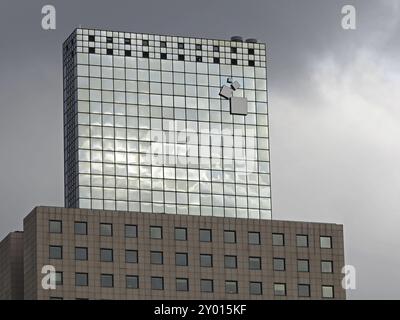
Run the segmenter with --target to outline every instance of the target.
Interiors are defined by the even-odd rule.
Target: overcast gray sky
[[[268,44],[268,78],[270,109],[273,216],[277,219],[343,223],[345,231],[346,262],[357,267],[357,290],[349,292],[349,298],[400,298],[400,213],[400,59],[400,1],[396,0],[323,0],[183,0],[41,1],[2,0],[0,4],[0,28],[2,32],[0,59],[0,238],[13,230],[22,229],[22,218],[36,205],[63,206],[62,69],[61,44],[77,25],[133,32],[155,33],[228,39],[232,35],[257,38]],[[41,30],[41,7],[52,3],[57,9],[57,29],[52,31]],[[341,7],[346,4],[355,5],[357,12],[357,30],[342,30],[341,25]]]

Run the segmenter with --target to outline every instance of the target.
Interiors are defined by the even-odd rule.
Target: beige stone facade
[[[24,249],[25,299],[311,299],[346,299],[345,291],[341,286],[341,270],[344,264],[343,225],[301,222],[243,219],[143,213],[48,207],[37,207],[24,219]],[[62,276],[62,283],[54,290],[44,290],[41,286],[42,275],[41,270],[44,265],[53,265]],[[100,236],[100,224],[112,225],[112,236]],[[212,255],[212,267],[200,266],[200,255]],[[87,234],[76,234],[75,222],[86,222]],[[161,227],[162,239],[152,239],[150,233],[150,227]],[[87,248],[87,260],[76,260],[76,248]],[[126,262],[126,250],[137,251],[137,263]],[[186,229],[187,240],[176,240],[175,228]],[[187,257],[187,266],[176,266],[177,252]],[[126,237],[126,225],[137,230],[136,237]],[[87,285],[77,286],[77,273],[87,279]],[[205,230],[202,236],[211,234],[210,242],[200,241],[200,230]],[[162,251],[162,264],[151,263],[152,251],[156,263]],[[50,221],[61,228],[50,233]],[[103,253],[111,262],[101,261]],[[161,282],[163,290],[154,290]],[[129,286],[138,288],[127,288],[127,276],[130,281]],[[51,253],[56,255],[57,259],[50,258]],[[303,269],[308,264],[308,272]]]
[[[20,300],[24,297],[23,293],[24,289],[23,274],[23,232],[13,232],[8,234],[4,240],[0,242],[0,300]]]

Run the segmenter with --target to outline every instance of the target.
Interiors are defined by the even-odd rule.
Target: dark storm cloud
[[[153,1],[4,1],[0,2],[0,26],[2,33],[0,56],[0,234],[3,238],[11,229],[22,229],[21,220],[36,204],[63,206],[62,72],[61,43],[78,25],[125,31],[171,34],[228,39],[232,34],[267,42],[271,133],[273,210],[274,218],[345,223],[346,261],[356,266],[359,277],[358,289],[349,295],[355,298],[389,297],[400,298],[398,270],[400,266],[400,257],[392,255],[400,245],[400,240],[397,234],[400,180],[398,165],[400,158],[399,137],[400,117],[396,107],[390,101],[397,101],[392,83],[399,84],[399,29],[397,0],[385,1],[257,0],[253,1],[215,0],[192,1],[184,0]],[[357,10],[357,31],[344,31],[340,24],[340,10],[343,4],[354,4]],[[57,8],[57,30],[44,32],[40,26],[41,6],[52,3]],[[383,276],[379,268],[386,265]]]

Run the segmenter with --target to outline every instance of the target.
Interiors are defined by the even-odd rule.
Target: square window
[[[296,235],[296,243],[297,247],[308,247],[308,235]]]
[[[128,263],[138,263],[138,251],[136,250],[125,250],[125,262]]]
[[[131,55],[131,51],[129,50],[125,50],[125,56],[129,56],[130,58]]]
[[[100,236],[112,236],[113,234],[112,224],[108,223],[100,223]]]
[[[284,246],[284,234],[282,233],[273,233],[272,236],[272,240],[273,246]]]
[[[297,262],[297,271],[300,272],[309,272],[309,260],[305,259],[298,259]]]
[[[109,249],[101,248],[100,251],[100,261],[105,262],[113,262],[113,249]]]
[[[167,54],[165,53],[161,53],[160,55],[161,59],[167,59]]]
[[[203,267],[211,267],[213,266],[213,262],[212,255],[210,254],[200,254],[200,266]]]
[[[59,271],[58,270],[55,274],[55,282],[56,286],[60,285],[59,286],[63,285],[63,272]]]
[[[113,49],[107,49],[106,53],[107,51],[107,55],[113,55]]]
[[[83,261],[87,261],[88,259],[88,248],[86,247],[75,247],[75,260]]]
[[[189,291],[189,282],[187,278],[176,278],[176,291]]]
[[[178,49],[184,49],[185,48],[184,43],[178,43]]]
[[[258,232],[248,232],[248,238],[249,244],[256,245],[260,245],[261,243],[260,237],[260,233]]]
[[[138,289],[139,287],[139,280],[138,276],[134,275],[127,275],[126,278],[126,288],[129,289]]]
[[[260,282],[250,282],[249,284],[250,294],[253,295],[262,295],[262,283]]]
[[[163,252],[155,251],[151,251],[150,256],[150,263],[153,264],[159,264],[159,265],[163,264]]]
[[[151,277],[151,289],[154,290],[164,290],[164,281],[163,277]]]
[[[219,52],[220,50],[219,51],[219,46],[213,46],[213,51],[215,52]]]
[[[236,233],[235,231],[225,230],[224,233],[224,242],[227,243],[236,243]]]
[[[196,44],[195,47],[196,50],[202,50],[202,45],[200,44]]]
[[[274,291],[274,295],[277,296],[286,296],[286,284],[282,283],[274,283],[274,287],[273,285]]]
[[[321,272],[324,273],[333,273],[333,262],[331,261],[321,261]]]
[[[161,41],[160,43],[160,47],[162,48],[166,48],[167,47],[167,43],[165,41]]]
[[[153,239],[162,239],[162,227],[160,226],[151,226],[150,229],[150,238]]]
[[[111,37],[106,37],[106,43],[113,43],[113,38]]]
[[[323,248],[331,249],[332,247],[332,238],[329,236],[320,236],[320,247]]]
[[[237,281],[225,281],[225,292],[229,294],[237,294],[238,292],[238,285]]]
[[[249,257],[249,269],[252,270],[261,270],[261,257]]]
[[[114,285],[114,279],[112,274],[101,274],[100,279],[100,283],[101,287],[108,288],[112,288]]]
[[[237,65],[237,59],[231,59],[231,64],[233,65]]]
[[[187,228],[181,228],[177,227],[176,229],[175,227],[175,240],[183,241],[187,241]]]
[[[202,62],[202,57],[200,56],[196,56],[196,62]]]
[[[95,42],[95,36],[93,35],[89,35],[89,37],[88,37],[90,42]]]
[[[298,287],[298,296],[301,297],[310,297],[310,285],[308,284],[299,284]]]
[[[95,54],[95,48],[93,47],[89,47],[89,53],[91,54]]]
[[[128,238],[137,238],[137,225],[130,225],[126,224],[125,227],[125,237]]]
[[[237,267],[237,257],[235,256],[225,255],[224,258],[224,264],[225,268],[234,269],[238,268]]]
[[[188,254],[186,253],[176,253],[176,265],[179,266],[188,266]]]
[[[237,53],[237,48],[235,47],[231,47],[231,53]]]
[[[254,55],[254,48],[249,48],[248,51],[249,56],[250,55]]]
[[[212,240],[212,233],[211,229],[200,229],[199,233],[200,237],[200,242],[211,242]]]
[[[75,222],[74,225],[74,233],[77,235],[87,235],[87,222]]]
[[[255,61],[253,60],[249,60],[248,62],[248,66],[255,66]]]
[[[142,40],[142,45],[144,46],[148,46],[149,44],[148,40]]]
[[[323,285],[322,288],[322,297],[325,298],[334,298],[334,288],[333,286],[329,286]]]
[[[75,286],[88,286],[88,273],[75,273]]]
[[[62,259],[62,246],[56,246],[50,245],[49,248],[49,258],[52,259]]]
[[[149,52],[143,52],[143,58],[149,58]]]
[[[50,220],[49,223],[49,233],[62,233],[62,221],[60,220]]]
[[[131,39],[127,38],[125,38],[124,41],[125,45],[130,45],[131,43]]]
[[[214,291],[213,284],[213,280],[209,279],[201,279],[200,284],[200,286],[201,292],[205,292],[210,293]]]
[[[178,56],[178,60],[180,61],[184,61],[185,59],[184,55],[180,54]]]
[[[273,258],[273,267],[274,271],[285,271],[285,259],[283,258]]]
[[[214,57],[213,60],[214,63],[219,64],[220,62],[220,58],[216,57]]]

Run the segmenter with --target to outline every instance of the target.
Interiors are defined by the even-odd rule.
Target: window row
[[[194,62],[188,61],[174,61],[162,59],[154,59],[151,57],[124,57],[94,54],[77,53],[77,66],[88,66],[100,68],[106,74],[113,74],[112,70],[122,73],[121,69],[132,72],[132,70],[157,71],[193,74],[207,74],[215,76],[249,78],[266,79],[266,69],[259,66],[254,67],[254,66],[223,64],[217,64],[198,61]]]
[[[83,209],[113,210],[137,212],[187,215],[198,216],[212,216],[234,218],[268,219],[271,219],[271,210],[254,209],[227,207],[190,205],[143,202],[138,202],[119,200],[113,200],[91,199],[79,198],[79,207]]]
[[[205,206],[239,208],[262,209],[271,209],[268,193],[259,192],[264,196],[260,197],[258,191],[254,194],[250,194],[247,196],[242,193],[225,191],[214,188],[213,195],[207,195],[207,193],[211,193],[211,189],[207,190],[203,189],[199,193],[191,192],[190,193],[179,191],[180,192],[169,191],[171,189],[165,186],[168,191],[151,191],[119,188],[107,187],[88,187],[80,186],[79,191],[80,198],[104,200],[118,200],[134,202],[150,202],[154,204],[161,203],[172,204],[176,203],[180,205]],[[247,193],[246,189],[244,192]]]
[[[197,86],[196,95],[188,96],[186,98],[183,96],[174,96],[172,90],[172,85],[164,84],[162,86],[163,88],[161,96],[161,84],[159,89],[151,90],[148,93],[142,92],[137,93],[128,91],[97,90],[93,89],[77,89],[77,96],[78,100],[97,102],[128,104],[150,105],[171,107],[178,106],[184,107],[181,103],[175,104],[174,100],[186,99],[186,108],[199,109],[209,109],[210,107],[212,96],[206,95],[208,91],[208,87],[204,87],[204,96],[199,95],[200,87]],[[254,90],[246,90],[246,97],[247,101],[265,103],[267,100],[267,95],[266,91]],[[214,100],[218,100],[215,95]]]
[[[74,233],[78,235],[88,235],[88,223],[85,221],[74,221]],[[212,229],[201,228],[198,232],[199,242],[213,242]],[[184,227],[174,227],[174,234],[175,240],[184,241],[188,241],[188,229]],[[138,225],[125,224],[124,227],[125,238],[138,238]],[[113,236],[113,223],[99,223],[99,236]],[[163,239],[163,226],[149,226],[149,239]],[[261,245],[261,232],[249,231],[247,234],[247,240],[249,245]],[[49,233],[63,233],[63,222],[60,220],[49,220]],[[233,244],[237,243],[237,234],[235,230],[224,230],[223,238],[225,243],[229,243]],[[285,233],[272,233],[272,246],[285,246]],[[305,234],[296,234],[296,247],[309,247],[309,237]],[[332,236],[324,236],[320,235],[320,248],[325,249],[332,249]]]
[[[170,132],[179,131],[174,134],[181,137],[185,132],[198,132],[204,135],[208,134],[208,130],[203,132],[196,127],[201,126],[208,125],[220,127],[222,123],[233,123],[236,125],[252,125],[246,131],[236,132],[231,131],[221,132],[221,130],[213,132],[216,139],[222,135],[227,136],[231,135],[245,139],[245,132],[251,137],[256,137],[258,127],[254,127],[255,125],[262,126],[267,126],[268,122],[266,114],[249,114],[244,118],[233,115],[228,111],[216,111],[189,109],[178,107],[173,108],[169,107],[164,107],[162,111],[162,118],[152,118],[148,115],[139,116],[122,114],[124,110],[116,112],[109,110],[103,110],[103,113],[84,113],[89,111],[85,108],[83,103],[80,103],[78,118],[78,125],[90,125],[94,127],[99,126],[111,127],[109,126],[124,127],[134,129],[149,129],[153,130],[152,134],[161,137]],[[170,120],[185,121],[195,121],[192,123],[188,123],[188,127],[176,128]],[[127,112],[131,114],[136,113],[137,109],[133,105]],[[150,110],[146,106],[139,106],[140,113],[141,109]],[[95,101],[90,104],[97,104]]]
[[[114,274],[101,274],[100,276],[99,283],[100,287],[105,288],[114,288]],[[138,289],[140,288],[138,275],[125,275],[125,287],[128,289]],[[152,276],[150,279],[150,285],[152,290],[165,290],[165,284],[164,277]],[[209,293],[214,293],[214,279],[200,279],[200,292]],[[89,274],[77,272],[75,275],[75,286],[80,287],[89,286]],[[238,294],[239,290],[238,281],[234,280],[225,280],[224,284],[225,288],[225,293],[230,294]],[[263,282],[251,281],[249,284],[249,294],[254,295],[263,295]],[[175,278],[175,291],[190,291],[188,278]],[[286,283],[273,283],[273,292],[275,296],[286,296],[287,294]],[[321,294],[323,298],[334,298],[334,286],[330,285],[321,285]],[[298,284],[298,297],[311,297],[310,284]],[[56,272],[56,286],[63,286],[63,272]]]
[[[225,76],[201,74],[153,70],[144,70],[117,68],[111,68],[95,66],[78,65],[77,84],[78,88],[87,88],[100,90],[140,92],[147,93],[162,90],[163,93],[168,93],[169,89],[173,87],[175,95],[182,96],[187,95],[192,97],[191,90],[209,90],[210,94],[218,94],[220,88],[225,84],[227,80]],[[235,77],[234,80],[238,82],[242,91],[249,92],[252,90],[267,91],[267,84],[265,79],[258,79],[251,77]],[[167,84],[183,85],[181,86],[162,85]]]
[[[238,54],[238,58],[226,59],[220,60],[220,57],[213,57],[212,60],[213,63],[218,64],[221,62],[226,63],[233,65],[245,65],[254,67],[256,65],[255,60],[247,60],[245,55],[243,58],[248,61],[242,61],[241,60],[239,64],[237,60],[242,58],[242,54]],[[127,49],[123,50],[123,55],[127,57],[135,56],[137,55],[143,58],[150,58],[149,52],[144,49],[141,53]],[[191,61],[201,62],[209,60],[205,57],[201,55],[196,55],[194,59],[183,54],[178,54],[177,57],[179,61]],[[176,59],[176,54],[162,52],[160,53],[156,53],[155,56],[165,60],[168,59]],[[108,55],[121,54],[121,50],[115,49],[107,48],[105,52]],[[89,47],[87,52],[91,54],[102,53],[102,50],[94,47]],[[193,56],[196,52],[193,50],[191,50]],[[135,54],[132,53],[135,52]]]
[[[78,106],[79,112],[98,114],[106,114],[136,116],[143,118],[151,117],[153,119],[152,124],[156,130],[158,125],[161,130],[161,124],[159,118],[172,117],[175,109],[179,115],[184,111],[179,108],[184,108],[189,117],[194,117],[197,113],[197,102],[195,98],[187,98],[175,96],[174,101],[173,108],[166,106],[152,106],[132,104],[127,104],[100,102],[96,102],[78,101]],[[170,121],[164,125],[164,129],[172,131],[185,129],[187,126],[187,131],[200,131],[204,133],[230,135],[239,135],[244,136],[245,130],[250,130],[245,128],[243,124],[233,124],[225,123],[221,124],[211,123],[211,128],[204,128],[208,123],[189,122],[185,122],[178,120],[175,123]],[[268,110],[268,106],[266,102],[248,102],[248,114],[245,119],[251,119],[257,115],[259,124],[262,125]],[[222,102],[217,99],[209,99],[209,108],[206,108],[207,105],[202,102],[200,104],[202,110],[211,110],[210,112],[218,111],[219,112],[223,111],[230,112],[229,102]],[[175,129],[174,124],[181,126]],[[184,101],[190,101],[190,105]],[[155,99],[162,99],[161,96]],[[168,100],[170,98],[163,98]]]
[[[162,48],[166,48],[189,49],[199,51],[227,52],[234,53],[246,53],[249,55],[255,55],[255,48],[243,48],[235,46],[227,47],[221,47],[218,45],[193,44],[182,42],[161,41],[157,41],[144,39],[132,39],[128,37],[123,38],[110,36],[82,35],[77,35],[77,41],[87,41],[92,42],[102,42],[110,44],[115,44],[136,45],[146,47],[153,46]],[[259,52],[259,49],[256,50]]]
[[[114,250],[111,248],[100,248],[99,256],[100,262],[114,262]],[[75,247],[75,260],[80,261],[89,261],[89,249],[86,247]],[[224,255],[224,268],[229,269],[238,269],[238,257],[235,255]],[[175,255],[175,266],[189,266],[189,256],[187,252],[177,252]],[[160,251],[150,251],[150,264],[164,265],[164,252]],[[253,256],[248,258],[248,270],[262,270],[262,258]],[[49,248],[49,259],[62,259],[63,255],[62,246],[51,245]],[[138,250],[125,250],[125,263],[139,263]],[[200,254],[199,259],[199,263],[201,267],[213,267],[213,254]],[[286,271],[286,258],[275,258],[273,260],[273,271]],[[310,272],[310,265],[308,259],[297,259],[297,272]],[[321,261],[320,270],[321,273],[333,273],[333,261],[324,260]]]

